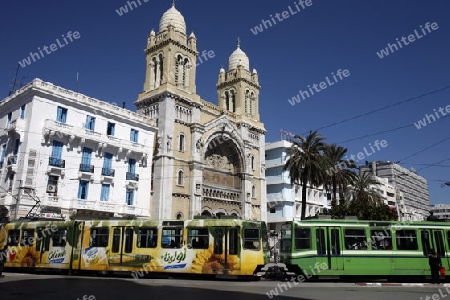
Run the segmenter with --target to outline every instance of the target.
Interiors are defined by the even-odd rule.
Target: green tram
[[[448,271],[450,264],[450,224],[441,222],[414,222],[410,221],[402,222],[366,221],[358,220],[329,220],[313,219],[315,220],[293,221],[282,225],[280,245],[280,262],[286,265],[287,274],[303,275],[307,278],[319,279],[323,278],[336,279],[349,277],[360,278],[364,277],[373,278],[396,279],[400,277],[424,277],[429,278],[431,274],[428,262],[428,255],[433,248],[441,258],[443,267]]]

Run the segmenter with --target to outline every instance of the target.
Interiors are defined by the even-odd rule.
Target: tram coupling
[[[294,272],[289,271],[286,265],[282,263],[269,263],[265,265],[260,267],[259,270],[255,271],[255,276],[258,276],[263,278],[272,279],[282,279],[292,277],[292,276],[296,276],[296,273]]]

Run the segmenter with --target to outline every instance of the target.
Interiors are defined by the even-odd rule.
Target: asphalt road
[[[400,286],[361,286],[354,283],[330,283],[322,282],[300,283],[295,284],[276,281],[268,281],[246,282],[167,279],[144,279],[50,275],[16,274],[5,273],[6,277],[0,279],[0,299],[31,299],[41,300],[45,299],[78,300],[96,300],[119,299],[123,300],[146,299],[178,300],[183,299],[245,300],[268,299],[284,300],[288,299],[315,300],[343,299],[348,300],[382,300],[386,299],[405,300],[439,300],[450,295],[450,285]]]

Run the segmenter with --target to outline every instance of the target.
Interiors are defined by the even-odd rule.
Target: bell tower
[[[196,76],[196,62],[198,54],[197,47],[197,40],[193,32],[188,38],[186,32],[186,24],[183,16],[175,7],[174,2],[171,8],[164,13],[159,24],[159,31],[157,34],[153,29],[149,34],[145,51],[146,55],[146,73],[144,87],[139,99],[146,98],[155,94],[168,90],[176,93],[178,89],[190,94],[196,94],[196,88],[195,80]]]
[[[250,68],[249,59],[245,52],[241,50],[240,41],[238,38],[237,49],[233,52],[229,58],[228,65],[228,71],[226,71],[222,68],[220,69],[218,82],[216,86],[218,91],[218,105],[222,108],[238,115],[243,115],[255,121],[260,121],[259,108],[259,94],[260,88],[257,71],[254,69],[250,73]]]

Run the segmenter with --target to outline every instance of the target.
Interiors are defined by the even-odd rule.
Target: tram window
[[[39,227],[38,229],[37,227],[37,232],[36,249],[38,251],[49,251],[50,237],[51,231],[50,233],[50,228]],[[44,244],[42,245],[41,243],[43,242]]]
[[[137,247],[140,248],[155,248],[157,244],[158,233],[157,232],[157,228],[139,228],[137,238]]]
[[[238,253],[238,229],[234,228],[233,228],[229,230],[229,254],[232,255],[237,255]]]
[[[32,246],[34,242],[34,229],[25,229],[22,234],[22,238],[20,242],[20,246]]]
[[[311,249],[311,233],[309,228],[295,228],[295,237],[294,235],[295,241],[295,250],[302,250]]]
[[[125,253],[131,253],[133,249],[133,228],[126,228],[125,231]]]
[[[387,229],[373,229],[375,230],[371,230],[371,242],[372,250],[392,250],[392,240],[391,231]]]
[[[121,229],[117,228],[114,228],[113,231],[113,236],[112,247],[111,251],[114,253],[118,253],[120,249],[120,245]]]
[[[316,229],[316,234],[317,250],[317,254],[320,255],[325,255],[326,253],[326,246],[324,229]]]
[[[441,231],[433,231],[434,236],[434,240],[436,244],[436,250],[437,252],[440,257],[445,257],[445,250],[442,236]]]
[[[423,253],[426,257],[427,256],[432,253],[431,252],[429,233],[428,230],[421,230],[421,234],[422,246]]]
[[[244,240],[243,238],[244,244],[244,249],[255,250],[260,250],[260,230],[258,229],[248,228],[244,228]]]
[[[52,245],[55,247],[65,247],[66,245],[67,228],[58,228],[57,231],[52,234]]]
[[[209,233],[208,228],[189,228],[188,231],[188,238],[189,248],[198,249],[207,249],[209,246]]]
[[[165,227],[163,228],[162,239],[162,248],[181,248],[183,243],[182,230],[184,229],[180,228],[169,228]]]
[[[18,246],[19,244],[20,234],[20,230],[18,229],[14,229],[16,230],[9,230],[8,233],[8,246]]]
[[[290,252],[291,250],[291,229],[290,224],[285,224],[287,225],[282,225],[281,234],[281,242],[280,240],[281,246],[281,251],[285,251]]]
[[[363,228],[359,229],[354,228],[350,229],[345,229],[344,231],[345,245],[345,249],[350,250],[367,250],[367,239],[365,233],[365,229]]]
[[[396,231],[396,235],[397,249],[400,250],[417,250],[418,248],[417,238],[416,231],[414,230],[398,230],[400,231]]]
[[[447,240],[449,246],[450,244],[450,231],[447,231]]]
[[[223,228],[215,228],[214,231],[214,254],[223,254],[223,239],[224,233]]]
[[[90,247],[106,247],[108,246],[109,234],[109,228],[107,227],[98,227],[96,228],[91,228],[90,241]]]

